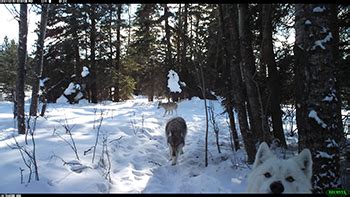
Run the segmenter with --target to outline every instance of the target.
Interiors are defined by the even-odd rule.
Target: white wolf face
[[[247,191],[257,193],[311,193],[312,185],[311,187],[312,167],[312,158],[309,149],[305,149],[298,155],[288,159],[287,160],[279,159],[272,153],[267,144],[263,142],[258,149],[252,171],[248,178],[248,186]]]
[[[185,144],[185,139],[187,131],[187,127],[186,123],[184,119],[180,117],[176,117],[168,121],[166,125],[166,134],[167,142],[169,146],[169,151],[172,162],[172,165],[175,165],[177,161],[178,156],[183,153],[183,148]]]

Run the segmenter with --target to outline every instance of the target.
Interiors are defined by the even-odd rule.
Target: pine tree
[[[5,36],[4,40],[1,46],[0,55],[0,92],[4,93],[4,94],[8,95],[6,99],[6,97],[3,99],[12,100],[16,98],[11,98],[15,95],[11,95],[11,93],[16,87],[16,70],[18,58],[16,57],[18,56],[17,52],[18,44],[14,41],[16,40],[10,40],[10,42],[6,36]]]
[[[247,4],[238,4],[239,16],[239,36],[240,40],[241,62],[241,66],[243,73],[244,83],[246,87],[248,106],[249,106],[248,111],[251,128],[253,134],[257,135],[259,141],[265,141],[270,144],[271,138],[270,140],[269,132],[264,129],[266,129],[264,121],[267,121],[263,118],[262,109],[261,96],[259,96],[258,84],[256,80],[257,72],[255,64],[255,58],[253,54],[252,44],[251,39],[251,31],[249,27],[249,10]]]
[[[234,115],[234,102],[235,102],[233,93],[232,88],[232,75],[231,70],[232,64],[231,66],[233,56],[230,49],[229,43],[231,43],[230,36],[231,32],[226,30],[228,26],[229,21],[227,20],[228,16],[228,5],[218,5],[219,11],[220,25],[221,35],[219,39],[218,48],[222,45],[223,53],[217,52],[215,54],[223,54],[222,57],[223,69],[221,69],[219,75],[223,77],[219,80],[224,82],[219,86],[223,87],[221,94],[224,97],[223,104],[228,115],[230,122],[230,126],[232,137],[232,141],[234,142],[235,150],[240,149],[237,131],[236,129]],[[220,41],[223,44],[219,45]]]
[[[87,15],[81,4],[51,4],[49,9],[46,33],[46,36],[50,42],[46,46],[44,53],[44,64],[42,76],[49,79],[45,83],[46,94],[47,102],[56,102],[56,99],[60,97],[71,81],[79,83],[81,82],[81,73],[83,64],[87,65],[85,60],[82,60],[82,49],[87,48],[87,42],[85,42],[88,26],[86,22]],[[85,53],[85,59],[87,55]]]
[[[231,52],[230,58],[231,67],[230,71],[231,75],[232,85],[231,90],[233,93],[234,102],[234,106],[237,112],[238,116],[238,120],[240,131],[242,135],[245,149],[247,153],[247,163],[253,163],[255,158],[256,150],[255,144],[256,140],[254,135],[251,129],[248,124],[248,118],[246,101],[247,101],[246,93],[245,88],[243,81],[242,71],[240,65],[241,58],[240,51],[239,29],[238,12],[238,5],[227,5],[226,11],[230,15],[227,18],[227,22],[229,34],[228,38],[231,42],[227,42],[229,51]]]
[[[159,29],[160,28],[156,28],[158,24],[155,22],[159,19],[158,6],[155,4],[141,4],[137,9],[135,15],[134,27],[137,27],[133,34],[134,38],[129,48],[130,54],[129,58],[133,59],[133,61],[139,69],[136,77],[138,85],[137,90],[148,96],[148,100],[152,102],[157,89],[156,84],[163,84],[159,82],[159,77],[161,77],[164,72],[160,67],[160,61],[158,54],[157,48],[159,45],[159,40],[157,40]]]
[[[342,131],[343,132],[340,107],[341,103],[335,72],[337,59],[336,52],[337,51],[334,37],[336,37],[332,24],[335,17],[332,16],[331,5],[325,4],[297,4],[295,16],[296,40],[294,50],[296,60],[295,64],[296,68],[296,107],[297,123],[299,138],[299,149],[308,148],[311,150],[313,158],[313,177],[312,179],[314,192],[319,193],[323,193],[329,189],[341,187],[339,178],[340,176],[339,168],[340,152],[340,146],[343,141]]]
[[[90,63],[91,77],[92,81],[90,81],[91,85],[90,83],[91,96],[90,98],[92,103],[97,103],[97,83],[96,78],[97,74],[96,49],[96,40],[97,26],[96,28],[98,18],[97,11],[98,8],[95,7],[95,5],[87,5],[87,11],[89,18],[91,22],[90,26],[90,52],[91,50],[90,59]]]
[[[273,42],[272,37],[273,31],[272,22],[273,8],[271,4],[262,4],[262,26],[263,28],[261,50],[261,63],[263,67],[267,67],[268,73],[268,80],[267,84],[269,92],[269,101],[271,110],[272,118],[273,131],[274,137],[278,139],[283,147],[285,148],[287,147],[284,134],[282,123],[282,112],[280,104],[280,95],[279,78],[277,69],[277,65],[275,61],[275,57],[273,49]]]

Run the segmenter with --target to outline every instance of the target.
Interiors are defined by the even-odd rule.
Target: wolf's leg
[[[180,149],[180,154],[181,154],[185,153],[183,151],[183,144]]]
[[[177,161],[177,155],[173,158],[172,163],[172,165],[176,165]]]
[[[173,160],[172,159],[172,151],[170,147],[169,148],[169,154],[170,158],[169,161]]]

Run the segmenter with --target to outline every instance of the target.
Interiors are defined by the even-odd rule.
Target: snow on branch
[[[316,154],[316,158],[321,158],[334,159],[332,158],[336,156],[334,154],[330,155],[328,153],[321,151],[316,151],[319,153]]]
[[[326,49],[324,45],[326,43],[330,41],[333,37],[332,38],[332,33],[330,32],[328,32],[328,34],[324,39],[315,41],[314,44],[314,45],[311,49],[311,50],[315,50],[317,46],[323,49]]]
[[[321,13],[325,11],[326,10],[325,6],[321,7],[317,6],[319,7],[315,7],[313,10],[314,13]]]
[[[324,120],[321,120],[318,116],[316,111],[315,110],[311,110],[308,115],[309,118],[313,118],[322,128],[326,128],[328,126],[322,121]]]
[[[329,144],[326,145],[328,146],[326,147],[329,148],[339,147],[339,146],[335,141],[333,138],[332,141],[329,137],[328,139],[324,141]]]
[[[336,90],[334,89],[332,89],[330,93],[323,98],[322,101],[327,102],[332,102],[333,100],[337,101]]]
[[[306,20],[304,24],[307,25],[311,25],[312,24],[310,20]]]
[[[67,88],[65,89],[64,94],[66,95],[70,95],[79,91],[81,88],[79,84],[74,84],[76,83],[71,82]]]
[[[85,77],[90,74],[89,69],[85,66],[83,66],[83,71],[81,72],[81,76],[84,77]]]
[[[39,83],[40,87],[45,87],[45,85],[44,85],[47,80],[48,82],[49,78],[47,77],[43,79],[40,79]]]

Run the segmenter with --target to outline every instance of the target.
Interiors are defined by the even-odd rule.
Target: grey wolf
[[[305,149],[296,156],[285,160],[277,158],[272,152],[268,146],[264,141],[260,145],[255,158],[252,171],[248,177],[248,183],[247,192],[260,193],[311,193],[312,185],[311,187],[312,167],[312,157],[309,149]]]
[[[163,103],[160,101],[158,104],[157,110],[158,109],[162,108],[160,107],[164,108],[165,111],[163,117],[167,114],[171,115],[170,114],[171,111],[171,114],[173,114],[173,110],[175,110],[176,111],[176,115],[177,113],[177,103],[173,102]]]
[[[169,151],[172,162],[172,165],[176,165],[179,154],[183,154],[183,148],[185,144],[185,139],[187,132],[187,126],[185,120],[181,117],[176,117],[171,119],[167,122],[165,129],[166,133],[166,135],[167,143],[169,147]]]

